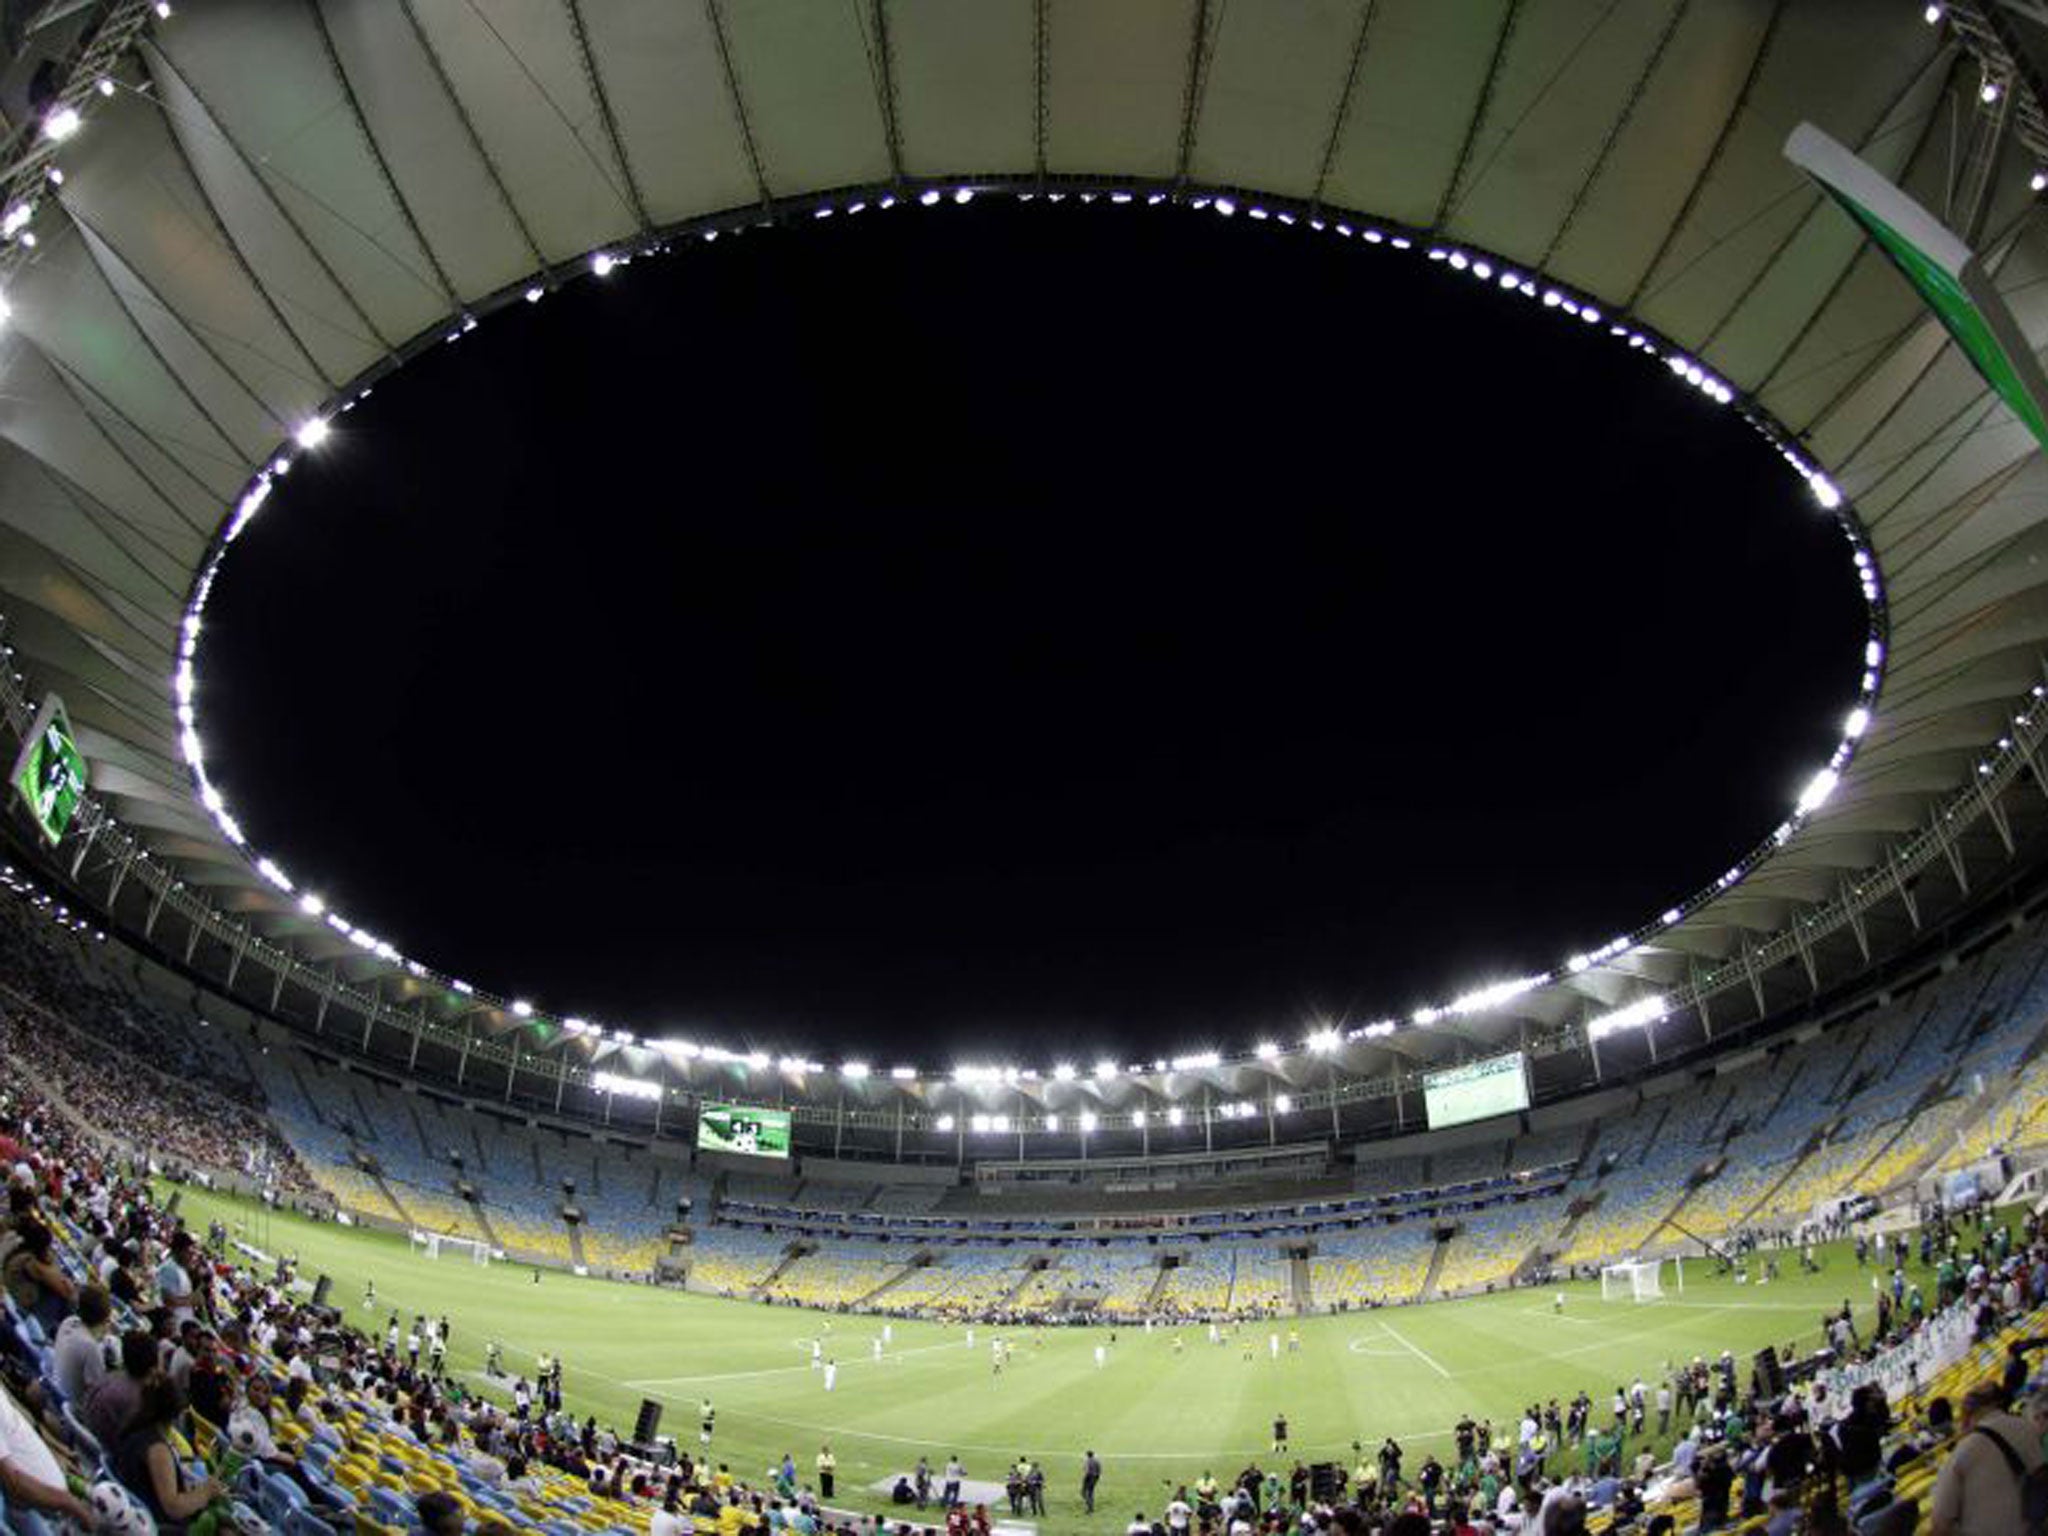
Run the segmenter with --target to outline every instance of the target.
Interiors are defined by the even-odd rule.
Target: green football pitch
[[[1665,1300],[1602,1302],[1596,1281],[1569,1284],[1561,1313],[1551,1288],[1279,1323],[1281,1354],[1271,1357],[1264,1325],[1219,1346],[1199,1327],[1154,1330],[1096,1327],[996,1330],[927,1322],[897,1319],[879,1359],[872,1348],[885,1320],[761,1305],[546,1271],[414,1254],[397,1236],[313,1222],[185,1187],[180,1212],[201,1231],[216,1216],[252,1247],[296,1256],[301,1276],[330,1275],[348,1319],[381,1335],[392,1311],[450,1318],[450,1367],[470,1388],[507,1400],[510,1385],[481,1375],[484,1343],[499,1340],[507,1372],[529,1371],[539,1351],[563,1358],[566,1407],[627,1431],[643,1397],[664,1404],[663,1431],[694,1450],[700,1401],[717,1408],[713,1457],[752,1480],[790,1452],[807,1482],[821,1444],[839,1458],[838,1504],[885,1510],[887,1483],[924,1453],[936,1471],[957,1452],[970,1478],[996,1481],[1019,1454],[1039,1459],[1048,1477],[1048,1531],[1116,1532],[1139,1510],[1155,1515],[1174,1484],[1268,1460],[1272,1418],[1287,1415],[1296,1457],[1351,1461],[1351,1445],[1399,1438],[1411,1471],[1427,1452],[1448,1453],[1451,1426],[1465,1413],[1510,1430],[1527,1402],[1588,1392],[1601,1425],[1614,1389],[1639,1373],[1652,1388],[1666,1363],[1732,1349],[1743,1362],[1762,1345],[1813,1347],[1823,1311],[1851,1298],[1864,1327],[1874,1304],[1871,1279],[1843,1244],[1822,1251],[1822,1273],[1803,1277],[1787,1253],[1784,1279],[1744,1286],[1688,1261],[1680,1296],[1666,1267]],[[1105,1463],[1096,1516],[1082,1515],[1077,1494],[1080,1457],[1091,1448]],[[839,1366],[832,1392],[810,1361],[814,1336]],[[999,1333],[1012,1345],[1012,1363],[996,1376],[988,1343]],[[1290,1326],[1302,1336],[1298,1354],[1284,1348]],[[362,1304],[373,1279],[377,1305]]]

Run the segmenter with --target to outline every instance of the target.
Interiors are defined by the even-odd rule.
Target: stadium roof
[[[1471,1014],[1386,1032],[1339,1020],[1323,1051],[1359,1072],[1512,1039],[1572,1043],[1607,1015],[1637,1022],[1705,995],[1752,999],[1758,1012],[1855,969],[1985,864],[2027,850],[2032,801],[2013,793],[2048,711],[2022,725],[2048,637],[2048,472],[2035,445],[1874,248],[1780,154],[1790,128],[1810,119],[1894,177],[1982,249],[2029,336],[2048,334],[2048,243],[2035,212],[2031,50],[2048,48],[2030,7],[1949,6],[1938,25],[1908,0],[1472,0],[1299,0],[1227,7],[1204,0],[870,0],[830,7],[770,1],[180,0],[175,9],[120,0],[67,90],[83,123],[23,122],[13,137],[0,406],[0,607],[29,690],[62,693],[90,760],[94,795],[148,852],[90,820],[62,857],[89,890],[186,917],[176,942],[259,992],[299,985],[441,1027],[516,1030],[524,1017],[339,929],[255,864],[196,796],[174,694],[183,613],[224,524],[263,466],[414,350],[458,336],[470,318],[588,272],[592,253],[645,251],[680,234],[955,185],[1270,196],[1309,216],[1372,215],[1519,268],[1683,349],[1786,430],[1849,499],[1876,552],[1889,617],[1881,696],[1838,787],[1744,878],[1617,953]],[[1186,1069],[1219,1080],[1302,1069],[1257,1056]],[[1769,623],[1735,592],[1701,626]],[[601,1053],[640,1047],[588,1026],[563,1033]],[[1488,400],[1478,359],[1471,431],[1482,437]],[[1672,709],[1698,681],[1672,676]]]

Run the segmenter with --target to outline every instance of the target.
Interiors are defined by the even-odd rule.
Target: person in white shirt
[[[0,1388],[0,1490],[12,1506],[66,1516],[87,1531],[100,1523],[92,1508],[69,1492],[65,1470],[28,1415],[5,1388]]]
[[[58,1328],[54,1342],[55,1378],[70,1404],[82,1406],[90,1392],[107,1374],[105,1342],[111,1326],[111,1303],[107,1292],[96,1284],[81,1288],[75,1314],[65,1318]]]
[[[1126,1536],[1151,1536],[1151,1526],[1141,1511],[1135,1513],[1133,1519],[1127,1527]]]
[[[1166,1522],[1170,1531],[1177,1533],[1186,1533],[1192,1520],[1193,1511],[1185,1496],[1185,1489],[1180,1489],[1169,1503],[1165,1511]]]
[[[679,1507],[679,1480],[671,1477],[662,1504],[650,1517],[647,1536],[687,1536],[695,1530],[692,1518],[682,1513]]]
[[[192,1255],[194,1244],[189,1232],[180,1229],[173,1237],[169,1253],[158,1267],[155,1276],[156,1287],[163,1304],[169,1311],[174,1325],[180,1325],[196,1316],[193,1300],[194,1287],[187,1265]]]
[[[833,1391],[836,1383],[837,1366],[835,1360],[828,1359],[823,1368],[824,1378],[823,1382],[824,1390],[828,1392]]]

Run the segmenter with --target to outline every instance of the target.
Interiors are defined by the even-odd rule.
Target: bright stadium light
[[[1868,708],[1860,706],[1851,711],[1844,722],[1843,735],[1852,740],[1860,738],[1868,728],[1871,716]]]
[[[896,1066],[891,1069],[890,1076],[892,1080],[900,1082],[916,1081],[917,1075],[917,1068],[909,1066]]]
[[[1096,1062],[1093,1072],[1094,1078],[1099,1081],[1112,1079],[1118,1075],[1119,1069],[1118,1065],[1113,1059],[1103,1058]]]
[[[1285,1093],[1280,1093],[1273,1098],[1273,1105],[1275,1112],[1282,1114],[1290,1113],[1293,1107],[1291,1096]]]
[[[592,272],[600,278],[607,276],[614,270],[618,263],[617,258],[609,252],[598,252],[591,257],[590,264]]]
[[[1142,1108],[1132,1111],[1132,1124],[1134,1128],[1142,1128],[1146,1125],[1147,1112]]]
[[[1167,1119],[1170,1126],[1177,1127],[1183,1124],[1184,1114],[1180,1107],[1176,1106],[1168,1109]]]
[[[1077,1068],[1070,1062],[1060,1062],[1055,1065],[1053,1074],[1056,1081],[1061,1082],[1073,1082],[1077,1075]]]
[[[1091,1111],[1082,1111],[1078,1117],[1079,1130],[1084,1134],[1092,1133],[1096,1128],[1098,1122],[1096,1114]]]
[[[601,1092],[613,1095],[651,1101],[660,1100],[663,1091],[660,1084],[607,1072],[599,1072],[593,1075],[593,1084]]]
[[[1281,1047],[1275,1042],[1269,1040],[1258,1043],[1255,1053],[1259,1060],[1270,1061],[1277,1059],[1281,1054]]]
[[[525,1000],[514,1000],[511,1005],[511,1011],[515,1016],[526,1018],[532,1016],[533,1010],[531,1003]]]
[[[317,415],[305,421],[294,433],[295,438],[301,447],[308,449],[318,448],[330,435],[330,426],[327,420]]]
[[[43,128],[45,135],[53,141],[61,142],[73,136],[82,127],[82,117],[75,107],[63,104],[53,111],[44,119]]]
[[[845,1063],[841,1069],[841,1076],[847,1080],[856,1081],[864,1080],[870,1075],[870,1069],[866,1063],[856,1061]]]
[[[1055,1133],[1059,1130],[1060,1118],[1056,1113],[1047,1113],[1044,1118],[1044,1130],[1049,1133]]]
[[[299,906],[301,911],[307,915],[317,917],[321,916],[325,911],[325,903],[321,896],[309,892],[300,897]]]
[[[1668,1015],[1668,1000],[1661,995],[1651,995],[1624,1007],[1592,1019],[1587,1025],[1588,1038],[1598,1040],[1626,1028],[1639,1028],[1661,1020]]]
[[[936,1129],[941,1132],[950,1132],[954,1130],[956,1122],[953,1114],[947,1113],[939,1116],[936,1122]]]
[[[1810,814],[1825,805],[1834,792],[1839,782],[1839,775],[1834,768],[1823,768],[1814,774],[1801,793],[1795,807],[1795,813],[1801,815]]]
[[[1311,1033],[1306,1042],[1311,1051],[1320,1054],[1327,1054],[1336,1050],[1341,1044],[1341,1034],[1337,1029],[1330,1027],[1323,1027]]]

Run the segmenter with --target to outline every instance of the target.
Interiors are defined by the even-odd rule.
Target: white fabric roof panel
[[[1963,782],[2035,677],[2048,629],[2040,454],[1891,271],[1780,155],[1789,128],[1808,117],[1941,208],[1958,165],[1948,141],[1974,118],[1975,65],[1912,5],[1848,0],[1283,0],[1228,6],[1196,0],[871,0],[831,7],[786,0],[181,0],[61,157],[67,179],[37,220],[38,247],[8,282],[14,321],[0,347],[0,600],[35,683],[65,691],[109,795],[185,860],[202,846],[274,932],[317,935],[320,952],[376,964],[266,887],[188,801],[167,684],[179,615],[205,543],[260,460],[342,385],[514,285],[573,276],[587,251],[658,228],[842,187],[965,174],[1122,177],[1245,188],[1401,220],[1497,251],[1662,330],[1788,422],[1857,503],[1885,567],[1893,623],[1886,697],[1836,797],[1765,869],[1628,965],[1669,981],[1684,951],[1720,954],[1827,895]],[[2004,290],[2031,336],[2048,336],[2048,259],[2020,151],[2008,141],[1996,163],[1984,225]],[[1519,1007],[1534,1019],[1625,997],[1634,983],[1594,974]]]

